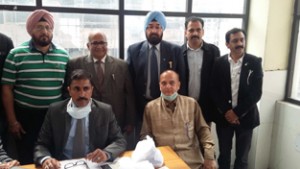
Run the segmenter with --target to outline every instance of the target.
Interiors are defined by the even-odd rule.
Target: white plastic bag
[[[146,160],[150,162],[156,168],[161,167],[163,164],[163,157],[159,149],[156,148],[153,140],[150,136],[146,136],[146,139],[138,142],[135,149],[132,154],[132,160],[136,162],[138,162]]]

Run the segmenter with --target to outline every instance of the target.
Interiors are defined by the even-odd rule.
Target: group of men
[[[204,21],[198,17],[188,17],[185,23],[185,31],[186,43],[181,46],[162,40],[163,32],[167,25],[165,15],[159,11],[151,11],[146,15],[144,27],[146,40],[129,46],[127,62],[108,55],[108,44],[106,35],[102,32],[91,32],[88,38],[87,47],[89,51],[89,55],[70,59],[66,51],[52,42],[54,23],[52,14],[45,10],[41,9],[35,11],[28,17],[26,25],[27,31],[31,36],[31,40],[11,50],[5,61],[2,78],[2,98],[10,132],[16,140],[17,156],[18,161],[9,165],[25,164],[34,162],[44,169],[55,169],[60,167],[59,160],[85,157],[94,162],[112,161],[122,152],[133,147],[127,146],[125,137],[131,134],[137,134],[142,140],[147,134],[153,138],[157,146],[170,146],[192,169],[205,168],[216,168],[214,143],[210,127],[213,120],[216,124],[220,153],[217,166],[221,169],[230,169],[232,138],[236,135],[236,152],[235,169],[246,169],[253,129],[259,125],[259,117],[256,104],[260,99],[262,92],[262,81],[263,75],[260,58],[245,53],[246,34],[243,30],[235,28],[226,33],[226,45],[231,53],[221,57],[218,47],[203,41],[204,29]]]

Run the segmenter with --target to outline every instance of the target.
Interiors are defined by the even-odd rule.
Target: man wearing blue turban
[[[144,108],[147,103],[152,100],[157,98],[161,95],[159,87],[159,77],[160,73],[166,70],[173,70],[179,74],[181,85],[181,90],[178,92],[181,94],[186,95],[185,89],[186,89],[185,71],[185,67],[183,58],[180,46],[166,41],[162,40],[163,32],[166,28],[166,20],[165,16],[162,12],[158,11],[151,11],[146,15],[144,27],[146,38],[147,40],[130,45],[127,52],[127,61],[129,65],[129,70],[131,74],[134,86],[136,99],[137,113],[137,130],[136,130],[139,135],[139,130],[141,126]]]

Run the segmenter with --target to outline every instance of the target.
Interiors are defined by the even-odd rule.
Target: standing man
[[[27,31],[32,37],[30,41],[24,43],[20,46],[13,49],[7,57],[4,66],[2,80],[2,98],[6,112],[10,132],[14,137],[16,141],[18,160],[23,164],[33,163],[33,147],[39,131],[44,119],[49,104],[58,101],[62,99],[62,86],[64,81],[66,66],[69,57],[67,52],[60,47],[52,43],[54,23],[53,16],[48,11],[41,9],[34,11],[28,18],[26,24]]]
[[[107,52],[108,50],[107,45],[107,38],[105,34],[101,32],[95,32],[89,34],[87,46],[90,52],[89,55],[76,58],[70,60],[68,64],[67,75],[70,75],[73,70],[78,69],[84,69],[92,75],[92,82],[95,86],[93,92],[92,98],[103,102],[111,105],[112,107],[119,125],[126,136],[132,135],[135,119],[135,106],[134,93],[132,84],[132,80],[129,72],[127,63],[124,61],[108,55]],[[134,146],[132,142],[129,148],[133,149],[135,145]],[[128,140],[129,143],[129,137]]]
[[[197,100],[202,110],[206,122],[210,125],[212,120],[212,114],[215,110],[212,100],[209,93],[209,84],[213,66],[213,64],[216,58],[220,57],[220,53],[219,49],[215,45],[211,44],[205,42],[202,38],[204,34],[204,20],[198,17],[192,16],[187,18],[185,22],[185,31],[186,43],[182,45],[181,49],[183,53],[185,64],[186,69],[187,85],[188,96],[192,97]]]
[[[42,127],[35,147],[34,158],[36,165],[40,166],[44,169],[54,169],[65,168],[60,166],[59,160],[73,159],[80,158],[85,158],[93,162],[99,163],[108,161],[112,162],[121,153],[126,149],[126,142],[116,121],[115,116],[110,105],[98,101],[91,98],[94,87],[91,80],[91,75],[87,72],[81,69],[77,69],[71,73],[68,85],[69,94],[72,98],[51,104],[49,108]]]
[[[262,88],[263,74],[261,62],[261,58],[249,54],[245,52],[246,40],[246,35],[243,29],[233,28],[226,33],[226,45],[229,50],[230,48],[230,53],[217,59],[214,66],[212,76],[212,96],[218,111],[215,117],[216,127],[219,143],[220,154],[218,160],[220,169],[230,169],[230,164],[233,134],[236,138],[236,157],[234,165],[234,169],[247,169],[248,165],[248,154],[250,149],[252,137],[253,129],[260,124],[258,108],[256,104],[260,100],[262,93]]]
[[[202,115],[201,110],[196,100],[190,97],[182,96],[177,93],[180,87],[180,81],[177,73],[171,70],[167,70],[160,75],[160,83],[161,97],[158,98],[148,103],[145,108],[143,123],[141,133],[141,139],[148,135],[154,138],[156,146],[170,146],[188,165],[192,169],[207,168],[212,169],[216,169],[216,163],[214,159],[214,145],[210,129]]]
[[[4,34],[0,33],[0,70],[0,77],[2,77],[3,66],[6,58],[12,48],[14,48],[13,43],[13,42],[10,37],[9,37]],[[3,147],[6,148],[7,142],[7,123],[4,109],[2,99],[1,97],[0,106],[0,135],[2,139],[3,143]],[[0,96],[2,96],[2,91],[0,91]]]
[[[173,70],[178,73],[182,84],[181,83],[182,88],[179,92],[182,94],[186,94],[185,89],[185,70],[183,58],[181,51],[180,46],[171,43],[163,40],[162,41],[163,33],[166,27],[166,20],[165,16],[162,12],[158,11],[152,11],[147,14],[145,20],[144,29],[147,40],[130,45],[128,49],[128,56],[127,61],[129,65],[129,69],[133,82],[135,93],[137,108],[137,121],[139,129],[142,121],[144,108],[146,104],[150,101],[159,97],[160,96],[159,83],[159,77],[160,73],[168,69]]]

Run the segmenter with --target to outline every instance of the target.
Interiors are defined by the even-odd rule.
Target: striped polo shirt
[[[66,71],[66,65],[69,59],[68,52],[62,48],[53,44],[53,42],[48,52],[49,53],[44,54],[33,47],[32,42],[33,41],[29,41],[22,44],[22,45],[11,50],[5,62],[3,70],[2,83],[3,84],[13,85],[14,99],[16,103],[23,107],[32,108],[48,108],[49,104],[58,101],[62,100],[62,88]]]

